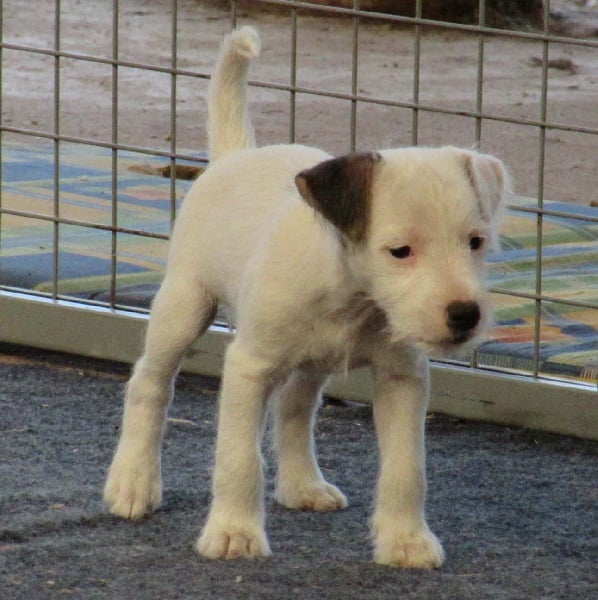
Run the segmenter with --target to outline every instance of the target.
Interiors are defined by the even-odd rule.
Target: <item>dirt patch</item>
[[[481,103],[476,99],[479,36],[437,29],[425,31],[421,43],[419,102],[432,110],[389,107],[373,101],[413,102],[414,31],[380,22],[364,21],[359,30],[359,65],[355,86],[351,78],[352,19],[298,14],[296,85],[310,90],[349,95],[354,88],[363,101],[357,103],[355,113],[356,147],[361,150],[416,143],[470,146],[476,142],[476,111],[496,117],[481,121],[481,149],[503,157],[513,174],[516,192],[535,197],[541,180],[546,198],[589,204],[596,199],[596,172],[598,108],[598,63],[594,46],[550,44],[546,117],[549,123],[585,128],[587,132],[547,129],[543,178],[539,171],[542,131],[533,124],[541,120],[543,42],[503,37],[486,37],[484,49],[484,81]],[[164,70],[172,66],[171,3],[154,0],[120,3],[118,59],[132,65],[118,69],[118,134],[113,136],[113,70],[108,61],[103,64],[67,57],[60,59],[59,131],[65,135],[146,147],[170,148],[172,136],[170,101],[174,83],[168,73],[135,68],[136,63],[150,64]],[[178,3],[177,68],[200,73],[176,78],[176,147],[197,151],[207,149],[205,122],[207,80],[221,37],[230,27],[229,12],[218,5],[187,0]],[[5,126],[54,132],[54,57],[4,48],[2,120]],[[300,92],[295,99],[294,140],[340,154],[351,147],[352,101]],[[76,0],[62,0],[60,48],[66,52],[112,58],[112,3],[86,3]],[[252,79],[286,85],[290,82],[291,42],[291,14],[240,10],[239,23],[256,23],[263,37],[263,56],[252,71]],[[4,42],[45,49],[54,47],[54,1],[42,0],[33,12],[26,0],[8,0],[3,3]],[[259,143],[288,142],[291,119],[290,93],[257,86],[250,93]],[[596,35],[596,8],[555,2],[561,23],[577,23],[584,35]],[[524,121],[517,125],[501,119]]]

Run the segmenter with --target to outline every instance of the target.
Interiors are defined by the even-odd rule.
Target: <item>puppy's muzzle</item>
[[[461,343],[467,341],[471,336],[480,321],[481,316],[480,307],[476,302],[470,301],[453,301],[447,307],[447,324],[453,336],[454,343]]]

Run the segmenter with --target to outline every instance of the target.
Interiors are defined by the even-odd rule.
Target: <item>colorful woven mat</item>
[[[163,276],[171,221],[192,182],[168,177],[169,159],[119,150],[113,178],[113,158],[110,149],[60,143],[58,165],[53,144],[2,146],[2,208],[40,216],[44,219],[2,213],[0,228],[0,284],[8,287],[114,303],[120,306],[148,307]],[[598,374],[598,309],[580,306],[584,304],[598,306],[598,224],[582,218],[598,215],[598,208],[546,201],[545,210],[567,213],[574,217],[544,216],[541,231],[542,253],[539,259],[536,252],[537,218],[535,213],[509,209],[504,220],[501,251],[489,254],[491,288],[520,295],[493,294],[496,325],[476,354],[479,365],[529,372],[537,368],[543,375],[596,381]],[[541,266],[541,294],[557,301],[544,301],[536,311],[537,267]],[[524,208],[534,208],[534,202],[519,199],[514,202]],[[55,215],[69,222],[55,226]],[[112,193],[115,189],[118,200],[113,210]],[[201,163],[185,163],[192,170]],[[536,321],[539,327],[539,340],[535,339]],[[107,230],[115,223],[118,232]]]

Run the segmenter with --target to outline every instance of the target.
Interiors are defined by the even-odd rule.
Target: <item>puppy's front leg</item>
[[[230,345],[226,355],[219,408],[216,456],[213,479],[213,498],[209,516],[196,546],[197,553],[208,558],[251,558],[270,555],[270,550],[264,529],[263,481],[261,445],[266,409],[266,401],[271,390],[268,369],[244,350],[238,340]]]
[[[375,511],[373,516],[372,527],[375,544],[374,560],[381,564],[404,567],[427,568],[439,567],[445,558],[441,544],[429,529],[424,517],[424,508],[426,489],[425,468],[424,423],[427,405],[428,385],[428,365],[422,358],[407,375],[399,375],[380,369],[376,372],[377,393],[374,403],[374,415],[380,451],[380,470]]]

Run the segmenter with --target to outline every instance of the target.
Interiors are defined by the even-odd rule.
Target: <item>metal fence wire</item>
[[[416,0],[409,15],[375,11],[375,3],[274,0],[223,3],[186,0],[104,0],[90,4],[72,0],[39,0],[34,7],[26,0],[0,1],[1,103],[0,283],[4,294],[96,310],[148,312],[144,291],[151,295],[162,274],[170,229],[189,183],[181,178],[206,164],[205,97],[211,67],[221,36],[236,24],[252,23],[261,29],[265,50],[250,79],[259,141],[308,143],[336,153],[387,145],[456,143],[497,154],[515,173],[515,192],[509,214],[534,221],[525,241],[529,276],[524,285],[510,285],[506,279],[491,280],[494,297],[505,305],[526,303],[531,309],[524,319],[531,356],[490,365],[482,352],[472,357],[469,366],[514,369],[536,379],[547,376],[544,352],[553,335],[545,319],[574,311],[584,314],[586,333],[598,322],[595,257],[598,210],[590,204],[598,198],[585,196],[589,178],[595,178],[598,143],[598,41],[597,36],[577,37],[553,28],[550,1],[544,1],[539,18],[532,24],[510,28],[487,22],[487,2],[478,2],[473,21],[456,22],[425,16],[426,0]],[[589,273],[576,294],[560,287],[546,273],[554,248],[546,246],[557,225],[578,228],[582,239],[570,242],[563,269],[578,282],[584,270]],[[513,82],[505,44],[515,45],[528,65],[529,79],[524,88]],[[589,357],[582,379],[594,386],[598,366],[595,331],[578,344]],[[562,148],[584,148],[579,171],[566,167]],[[458,96],[445,84],[456,61],[463,66]],[[446,47],[446,64],[430,63],[430,48]],[[569,114],[563,107],[574,103],[584,97],[586,109]],[[509,106],[494,101],[500,94],[514,96]],[[335,62],[318,51],[334,47]],[[93,293],[81,294],[82,278]],[[527,149],[524,157],[517,149],[518,141]],[[504,321],[503,330],[516,324]]]

